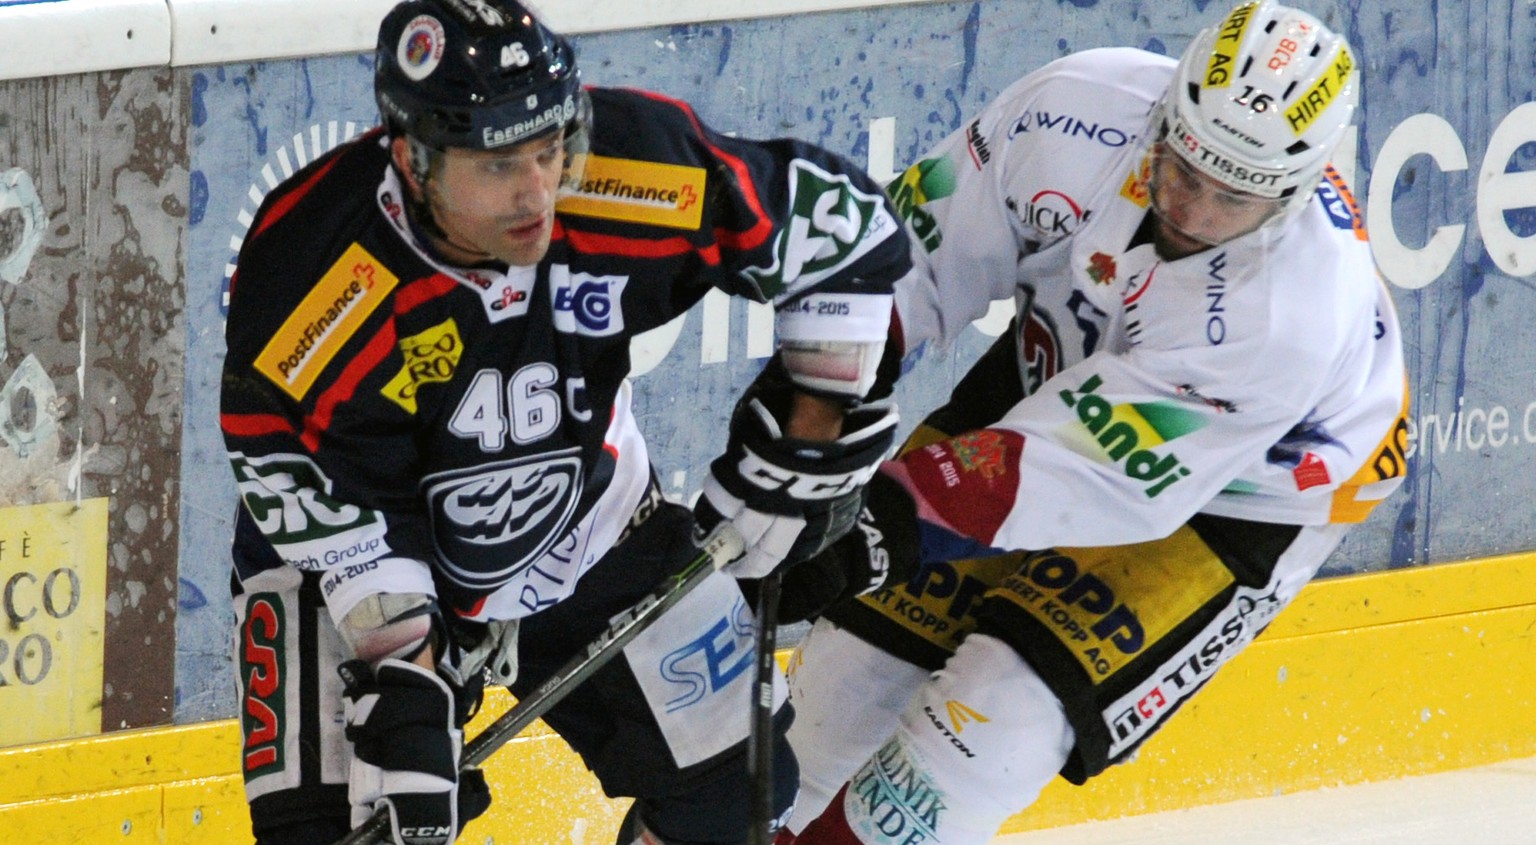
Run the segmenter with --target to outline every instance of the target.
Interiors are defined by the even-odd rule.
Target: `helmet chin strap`
[[[489,261],[502,261],[494,255],[480,248],[460,241],[451,235],[438,224],[427,202],[422,202],[421,207],[421,212],[425,217],[423,229],[429,236],[450,246],[462,253],[471,257],[476,261],[484,260]]]
[[[433,150],[407,134],[406,139],[409,152],[409,176],[415,190],[407,190],[405,205],[412,221],[431,247],[431,241],[439,241],[450,246],[475,260],[500,261],[496,256],[478,247],[459,241],[439,224],[431,208],[429,183],[432,166],[431,157]],[[419,190],[420,197],[415,196]]]

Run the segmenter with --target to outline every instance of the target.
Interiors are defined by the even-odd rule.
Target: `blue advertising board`
[[[1350,37],[1365,79],[1358,130],[1338,158],[1364,208],[1378,264],[1393,293],[1406,339],[1412,397],[1408,483],[1347,539],[1324,572],[1334,574],[1413,566],[1536,548],[1536,345],[1525,339],[1524,323],[1536,303],[1536,5],[1524,0],[1469,4],[1357,2],[1301,4]],[[1177,56],[1198,29],[1217,20],[1227,6],[1205,0],[1131,4],[1078,0],[988,0],[966,3],[930,3],[575,36],[579,59],[589,85],[646,87],[687,101],[716,129],[750,137],[796,136],[850,156],[884,179],[914,160],[1018,77],[1054,58],[1082,49],[1117,44]],[[185,409],[181,578],[210,597],[228,588],[227,542],[236,497],[216,424],[224,292],[240,242],[263,195],[305,163],[378,121],[371,92],[372,57],[353,55],[191,68],[191,191],[187,266],[187,388]],[[722,445],[730,405],[773,348],[771,315],[765,308],[713,295],[685,318],[636,342],[636,408],[668,494],[685,499],[698,489],[706,465]],[[224,671],[229,622],[223,601],[211,600],[178,613],[178,721],[229,715],[233,698]],[[944,398],[950,386],[1007,322],[994,316],[980,322],[950,350],[926,350],[897,391],[907,428]],[[1306,274],[1306,256],[1296,256],[1295,273]]]

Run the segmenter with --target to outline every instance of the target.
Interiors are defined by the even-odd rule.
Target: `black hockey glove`
[[[786,563],[807,560],[853,528],[863,504],[863,489],[893,445],[899,416],[892,405],[868,405],[849,411],[844,419],[842,438],[827,443],[785,437],[781,421],[787,417],[791,387],[762,387],[755,383],[734,409],[726,452],[712,463],[694,514],[702,531],[708,531],[723,519],[731,520],[747,542],[747,553],[725,569],[737,578],[762,578]]]
[[[856,528],[807,561],[790,566],[783,575],[779,611],[780,624],[788,624],[813,619],[830,607],[888,586],[894,586],[910,580],[920,567],[915,505],[901,484],[878,472],[868,486],[868,503],[859,516]],[[740,585],[749,602],[755,604],[757,580],[742,580]]]
[[[355,749],[349,779],[349,796],[354,826],[365,823],[378,806],[388,807],[392,841],[396,845],[449,845],[466,823],[489,809],[489,790],[480,771],[458,772],[464,736],[456,721],[454,693],[449,684],[430,669],[393,658],[381,661],[376,671],[359,659],[345,662],[339,668],[345,687],[345,732]]]

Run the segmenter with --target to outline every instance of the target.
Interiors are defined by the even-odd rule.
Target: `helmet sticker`
[[[1235,189],[1271,198],[1281,196],[1285,187],[1281,182],[1285,171],[1254,167],[1234,160],[1217,149],[1203,143],[1197,135],[1180,119],[1175,122],[1169,133],[1170,144],[1183,159],[1218,181]]]
[[[443,55],[446,39],[442,24],[435,18],[429,15],[420,15],[409,22],[403,32],[397,47],[397,62],[402,72],[411,80],[418,81],[425,79],[437,68]]]
[[[448,0],[449,5],[453,6],[459,13],[468,19],[477,17],[485,24],[494,27],[505,27],[507,22],[505,18],[500,11],[490,6],[483,0]]]
[[[1328,71],[1317,80],[1315,84],[1286,111],[1286,117],[1294,134],[1299,137],[1306,132],[1316,118],[1321,115],[1344,89],[1355,68],[1354,60],[1346,45],[1341,43],[1337,54],[1330,63]]]
[[[520,68],[528,66],[532,60],[523,44],[519,41],[502,46],[500,53],[500,67],[505,68],[516,67]]]
[[[1246,30],[1259,3],[1249,2],[1235,8],[1216,30],[1216,36],[1204,78],[1204,88],[1220,88],[1229,86],[1233,73],[1232,66],[1244,41]]]
[[[533,109],[537,107],[537,95],[531,95],[526,102],[530,102],[528,115],[523,119],[502,127],[483,126],[481,141],[482,149],[492,149],[520,142],[551,128],[565,125],[576,117],[578,108],[575,98],[567,94],[563,103],[552,104],[541,112],[534,113]]]

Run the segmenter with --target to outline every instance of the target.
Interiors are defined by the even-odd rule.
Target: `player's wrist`
[[[844,414],[844,404],[831,399],[797,390],[792,395],[789,417],[784,426],[784,434],[790,438],[818,442],[830,442],[838,439],[842,433]]]

